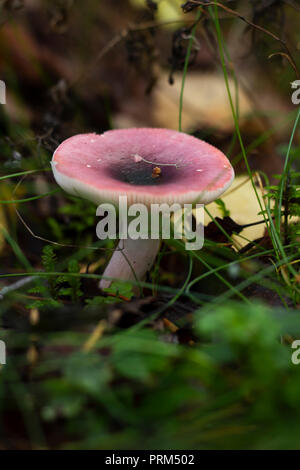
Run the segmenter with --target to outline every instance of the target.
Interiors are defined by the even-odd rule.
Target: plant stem
[[[194,41],[197,27],[199,21],[201,16],[201,10],[198,10],[196,16],[196,20],[194,25],[192,28],[191,34],[188,45],[185,60],[182,79],[180,96],[179,105],[179,122],[178,129],[181,133],[182,129],[182,118],[183,104],[183,100],[185,81],[187,73],[189,61],[191,53],[193,41]]]

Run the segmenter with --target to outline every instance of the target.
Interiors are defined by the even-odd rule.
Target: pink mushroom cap
[[[76,135],[66,140],[58,147],[53,156],[52,163],[53,174],[58,184],[67,192],[90,200],[97,204],[104,202],[118,203],[120,196],[127,196],[128,204],[137,203],[143,203],[148,206],[152,203],[201,203],[206,204],[218,198],[232,183],[234,176],[234,171],[229,161],[223,153],[209,144],[190,135],[172,130],[155,128],[133,128],[108,131],[100,135],[92,133]],[[159,175],[155,174],[155,169],[159,168]]]

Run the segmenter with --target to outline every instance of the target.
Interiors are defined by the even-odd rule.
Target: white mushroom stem
[[[129,238],[125,240],[120,240],[117,248],[114,252],[103,274],[104,277],[118,279],[126,281],[141,281],[145,279],[146,274],[151,268],[154,262],[160,247],[160,240],[146,239],[140,239],[134,240]],[[103,278],[100,282],[99,286],[101,289],[109,287],[113,281],[108,279]],[[136,293],[139,293],[139,289],[138,286],[132,290]]]

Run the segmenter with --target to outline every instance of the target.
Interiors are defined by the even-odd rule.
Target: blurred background
[[[264,224],[243,227],[263,220],[259,203],[285,170],[287,151],[294,176],[292,194],[285,204],[287,225],[282,239],[291,260],[299,260],[299,132],[296,128],[290,147],[289,143],[298,109],[292,102],[291,82],[299,78],[300,58],[300,3],[295,0],[220,1],[216,10],[216,2],[173,0],[0,0],[0,78],[6,84],[6,104],[0,104],[0,337],[8,343],[8,364],[0,368],[0,449],[55,448],[139,449],[162,448],[299,448],[299,371],[290,362],[290,344],[299,333],[299,279],[292,264],[291,278],[286,263],[279,270],[272,243]],[[216,146],[227,155],[236,171],[236,181],[220,201],[208,206],[211,216],[229,220],[221,226],[234,238],[228,241],[206,214],[208,244],[191,266],[189,256],[174,244],[165,247],[142,299],[134,299],[129,285],[110,296],[101,296],[96,285],[113,247],[110,241],[104,248],[95,238],[95,207],[60,192],[52,177],[49,163],[58,144],[73,134],[131,127],[164,127],[177,130],[181,129]],[[191,284],[192,294],[185,283],[204,275],[207,280]],[[210,273],[223,268],[221,280]],[[256,195],[249,175],[255,174]],[[84,277],[70,278],[67,273],[76,273]],[[227,304],[230,295],[236,302]],[[247,300],[260,303],[248,305]]]

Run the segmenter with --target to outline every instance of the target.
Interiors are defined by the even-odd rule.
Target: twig
[[[102,49],[98,54],[91,64],[87,67],[88,68],[69,84],[69,87],[72,87],[87,76],[92,68],[109,52],[132,32],[136,32],[146,30],[151,28],[158,27],[171,24],[181,23],[193,23],[195,20],[172,20],[168,21],[164,21],[158,22],[159,21],[154,21],[143,23],[139,25],[130,25],[119,33],[114,36]]]
[[[7,293],[8,295],[8,293],[16,290],[21,288],[31,282],[34,278],[34,276],[29,276],[25,278],[17,281],[14,283],[8,286],[3,287],[0,291],[0,300],[2,300]]]
[[[293,68],[297,76],[300,78],[300,73],[296,64],[293,58],[285,41],[275,34],[259,25],[256,24],[246,18],[238,12],[218,2],[203,2],[196,0],[190,0],[192,4],[198,5],[204,7],[212,6],[216,6],[221,8],[231,14],[237,17],[243,21],[250,26],[266,34],[282,44],[286,51],[286,54],[278,52],[278,54],[285,55],[289,57],[289,61]]]
[[[83,351],[87,353],[91,351],[95,345],[98,340],[102,337],[104,332],[107,325],[107,324],[106,320],[102,319],[95,328],[91,334],[88,339],[84,344],[82,348]]]

